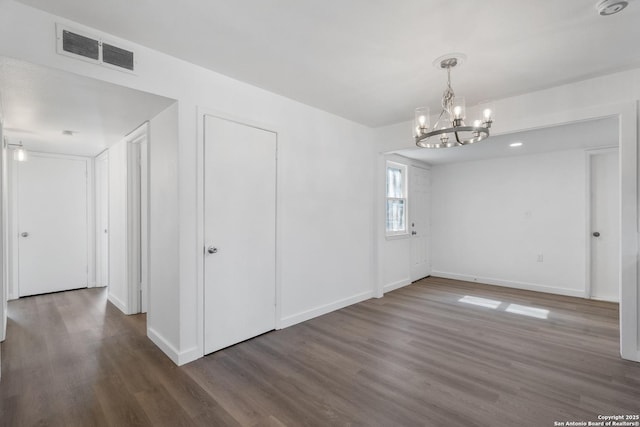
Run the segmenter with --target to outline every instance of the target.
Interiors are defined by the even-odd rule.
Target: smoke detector
[[[615,14],[623,10],[628,6],[629,2],[625,0],[603,0],[596,5],[596,8],[601,16],[607,16]]]

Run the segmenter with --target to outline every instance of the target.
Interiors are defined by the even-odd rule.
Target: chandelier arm
[[[445,110],[443,109],[440,114],[438,118],[434,124],[433,129],[434,130],[436,130],[438,124],[442,118],[445,112]]]

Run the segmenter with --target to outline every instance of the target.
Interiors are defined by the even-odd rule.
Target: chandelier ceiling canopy
[[[456,96],[451,84],[451,70],[462,63],[465,58],[463,54],[451,54],[437,59],[434,63],[435,66],[447,71],[447,86],[443,92],[441,104],[443,108],[433,126],[430,125],[430,111],[428,107],[418,107],[415,111],[414,135],[417,146],[425,148],[445,148],[472,144],[484,140],[490,136],[489,130],[493,121],[493,112],[488,104],[483,109],[483,115],[481,119],[474,120],[472,126],[465,123],[466,116],[465,101],[464,97]]]

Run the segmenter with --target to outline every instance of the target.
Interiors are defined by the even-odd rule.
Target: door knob
[[[600,235],[600,233],[598,232],[593,232],[592,236],[593,235],[595,237],[599,237]]]
[[[29,235],[29,233],[27,232],[22,232],[21,235],[23,237],[28,237]]]
[[[411,234],[413,235],[417,235],[417,232],[416,231],[412,231]]]
[[[207,252],[210,254],[214,254],[218,252],[218,249],[216,247],[210,246],[207,248]]]

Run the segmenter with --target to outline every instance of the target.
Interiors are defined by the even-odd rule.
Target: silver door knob
[[[207,252],[210,254],[214,254],[218,252],[218,249],[216,247],[210,246],[207,248]]]
[[[29,233],[27,232],[22,232],[21,235],[23,237],[28,237],[29,235]]]
[[[592,236],[593,235],[595,237],[599,237],[600,235],[600,233],[598,232],[593,232]]]

